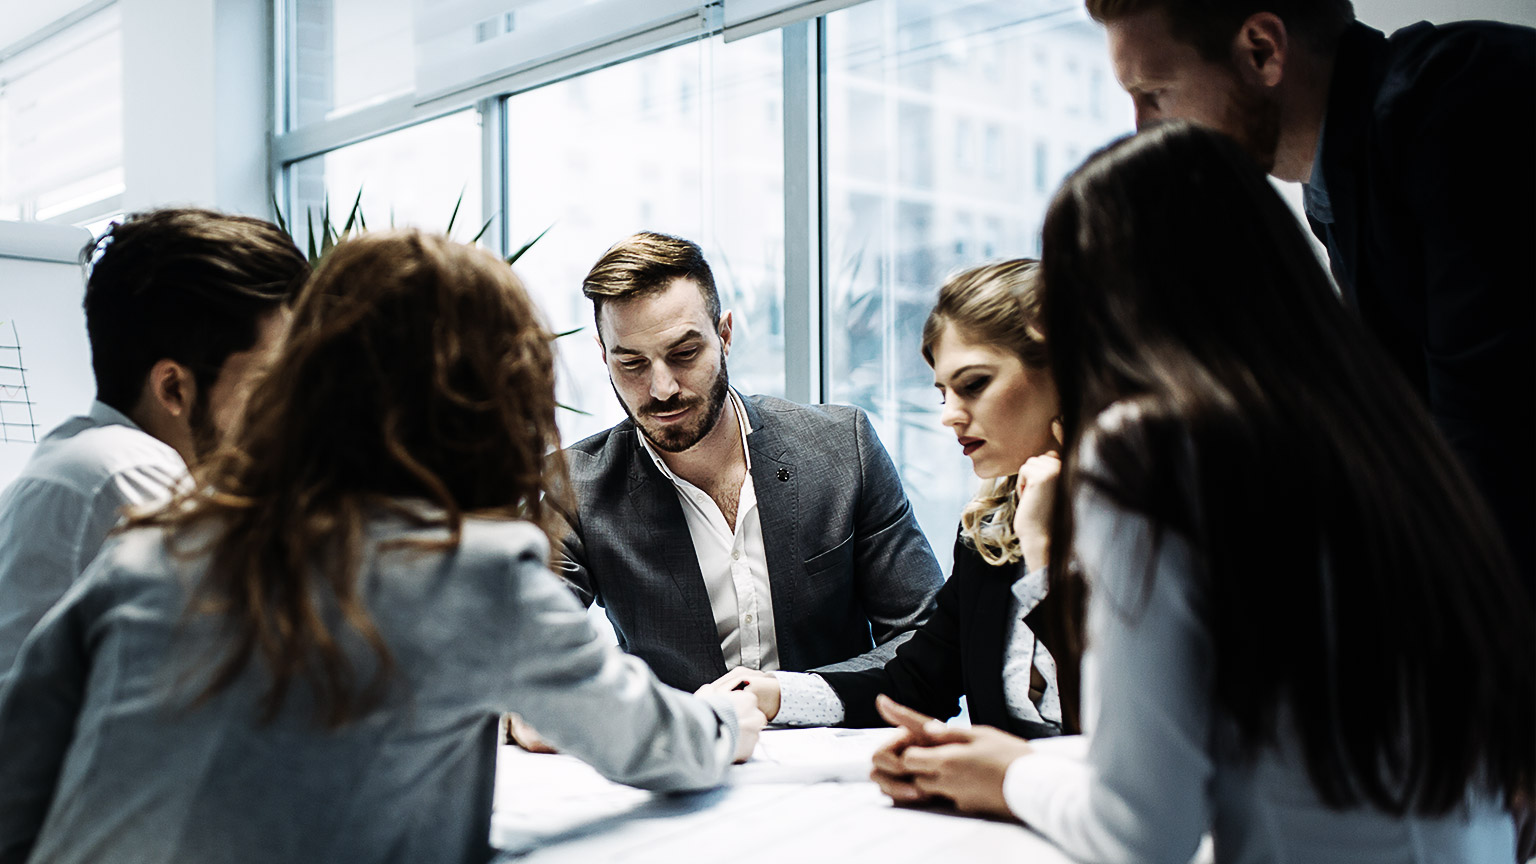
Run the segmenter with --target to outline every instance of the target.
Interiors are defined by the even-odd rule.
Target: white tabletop
[[[499,763],[492,839],[506,862],[625,862],[631,864],[719,861],[731,864],[808,864],[823,862],[877,861],[886,864],[964,860],[1016,862],[1020,864],[1070,864],[1070,859],[1039,836],[1017,824],[962,816],[941,810],[894,807],[868,778],[869,754],[893,733],[889,730],[806,729],[766,731],[751,762],[733,768],[728,784],[712,791],[678,794],[654,794],[611,783],[572,757],[532,755],[514,747],[503,747]]]

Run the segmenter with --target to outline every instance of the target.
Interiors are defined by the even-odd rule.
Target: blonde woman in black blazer
[[[951,576],[936,597],[932,615],[883,667],[802,675],[735,669],[715,683],[725,690],[746,684],[772,720],[789,724],[885,725],[874,707],[880,693],[941,719],[957,714],[964,695],[972,722],[995,726],[1029,738],[1077,731],[1077,658],[1063,637],[1061,602],[1045,593],[1044,570],[1050,550],[1045,531],[1046,508],[1059,466],[1053,424],[1058,411],[1040,319],[1035,261],[1020,259],[976,267],[947,280],[924,327],[923,351],[944,401],[942,423],[952,429],[984,485],[962,514]]]

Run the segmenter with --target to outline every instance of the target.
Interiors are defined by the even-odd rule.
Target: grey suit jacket
[[[310,687],[297,681],[271,724],[257,718],[268,675],[259,657],[224,691],[194,710],[187,708],[228,641],[222,616],[187,614],[188,589],[211,566],[207,553],[172,557],[160,529],[137,529],[114,539],[28,638],[0,695],[0,862],[45,861],[61,864],[265,864],[269,862],[467,862],[488,860],[498,713],[516,710],[559,746],[612,779],[651,789],[703,788],[723,780],[738,738],[735,715],[724,699],[698,699],[659,684],[641,662],[600,641],[583,609],[543,563],[549,546],[540,530],[525,523],[465,519],[459,548],[451,552],[389,547],[403,540],[441,540],[447,533],[383,516],[367,525],[367,557],[357,586],[396,664],[386,703],[337,731],[317,727]],[[371,651],[354,631],[341,627],[334,600],[317,599],[361,683],[377,668]]]
[[[881,666],[925,618],[943,575],[917,523],[894,467],[863,411],[847,406],[805,406],[770,397],[743,397],[752,432],[747,438],[765,545],[781,669],[796,671],[828,668],[857,669]],[[698,558],[675,489],[643,451],[634,424],[627,420],[566,450],[576,499],[575,525],[564,541],[564,560],[555,565],[584,602],[602,604],[624,649],[643,658],[662,681],[689,691],[727,672]]]

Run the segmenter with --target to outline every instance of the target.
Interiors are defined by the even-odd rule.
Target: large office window
[[[593,340],[591,305],[579,292],[586,270],[615,242],[643,229],[677,235],[700,243],[711,265],[724,308],[734,312],[733,350],[728,365],[733,383],[747,393],[784,393],[784,341],[782,313],[784,253],[781,47],[778,31],[727,44],[716,38],[695,42],[509,98],[506,107],[508,225],[513,248],[547,228],[548,232],[518,264],[520,273],[557,330],[584,329],[560,341],[560,400],[587,413],[561,412],[563,438],[571,443],[624,418]]]
[[[288,81],[289,126],[298,127],[342,116],[386,99],[411,92],[414,85],[412,58],[413,42],[413,0],[283,0],[287,5],[289,74]]]
[[[446,230],[458,204],[453,236],[463,241],[472,238],[491,214],[482,215],[480,141],[480,116],[472,108],[294,163],[288,171],[293,207],[290,219],[295,236],[303,246],[311,218],[318,235],[321,215],[329,205],[331,219],[340,226],[361,191],[361,209],[370,229],[407,225],[440,232]]]
[[[726,41],[710,5],[658,36],[616,38],[528,71],[540,58],[521,54],[534,19],[493,2],[460,9],[490,13],[475,29],[476,52],[511,46],[491,59],[512,72],[459,91],[411,81],[412,0],[286,0],[289,116],[300,122],[276,146],[300,233],[305,209],[329,200],[335,217],[361,188],[370,226],[394,221],[441,229],[460,191],[466,196],[455,235],[466,240],[485,219],[499,215],[491,241],[512,248],[549,229],[517,267],[554,329],[580,331],[559,341],[559,399],[578,410],[559,414],[563,439],[572,443],[623,418],[596,346],[590,305],[579,293],[583,276],[609,245],[641,229],[680,235],[702,244],[736,328],[729,368],[733,382],[748,393],[805,393],[867,409],[901,473],[923,528],[947,564],[959,511],[977,485],[970,466],[939,421],[939,399],[919,350],[920,329],[946,274],[993,259],[1038,255],[1041,218],[1058,183],[1083,156],[1131,128],[1129,102],[1115,89],[1101,34],[1074,0],[870,0],[825,14],[818,22]],[[687,3],[655,0],[644,9],[682,9]],[[480,107],[437,116],[472,99]]]
[[[122,45],[119,9],[113,6],[0,61],[0,219],[87,223],[120,210],[123,190]]]
[[[958,4],[936,0],[877,0],[826,16],[828,181],[824,191],[828,215],[828,401],[853,403],[868,410],[906,483],[919,519],[941,558],[947,559],[959,512],[977,485],[951,431],[939,427],[939,399],[919,348],[922,325],[945,275],[988,260],[1039,254],[1039,229],[1051,193],[1079,157],[1129,128],[1129,116],[1099,117],[1103,96],[1087,92],[1087,86],[1104,87],[1106,61],[1102,36],[1081,14],[1078,0],[1003,0]]]

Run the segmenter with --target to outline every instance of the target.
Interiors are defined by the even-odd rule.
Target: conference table
[[[597,861],[641,864],[710,861],[731,864],[814,864],[818,862],[863,862],[930,864],[947,861],[1004,861],[1019,864],[1071,864],[1070,859],[1038,835],[1020,824],[959,815],[948,809],[895,807],[868,778],[870,754],[894,733],[892,729],[766,729],[750,762],[732,767],[727,783],[713,790],[685,793],[652,793],[609,782],[572,756],[531,754],[508,744],[499,752],[492,836],[500,864],[592,864]]]

